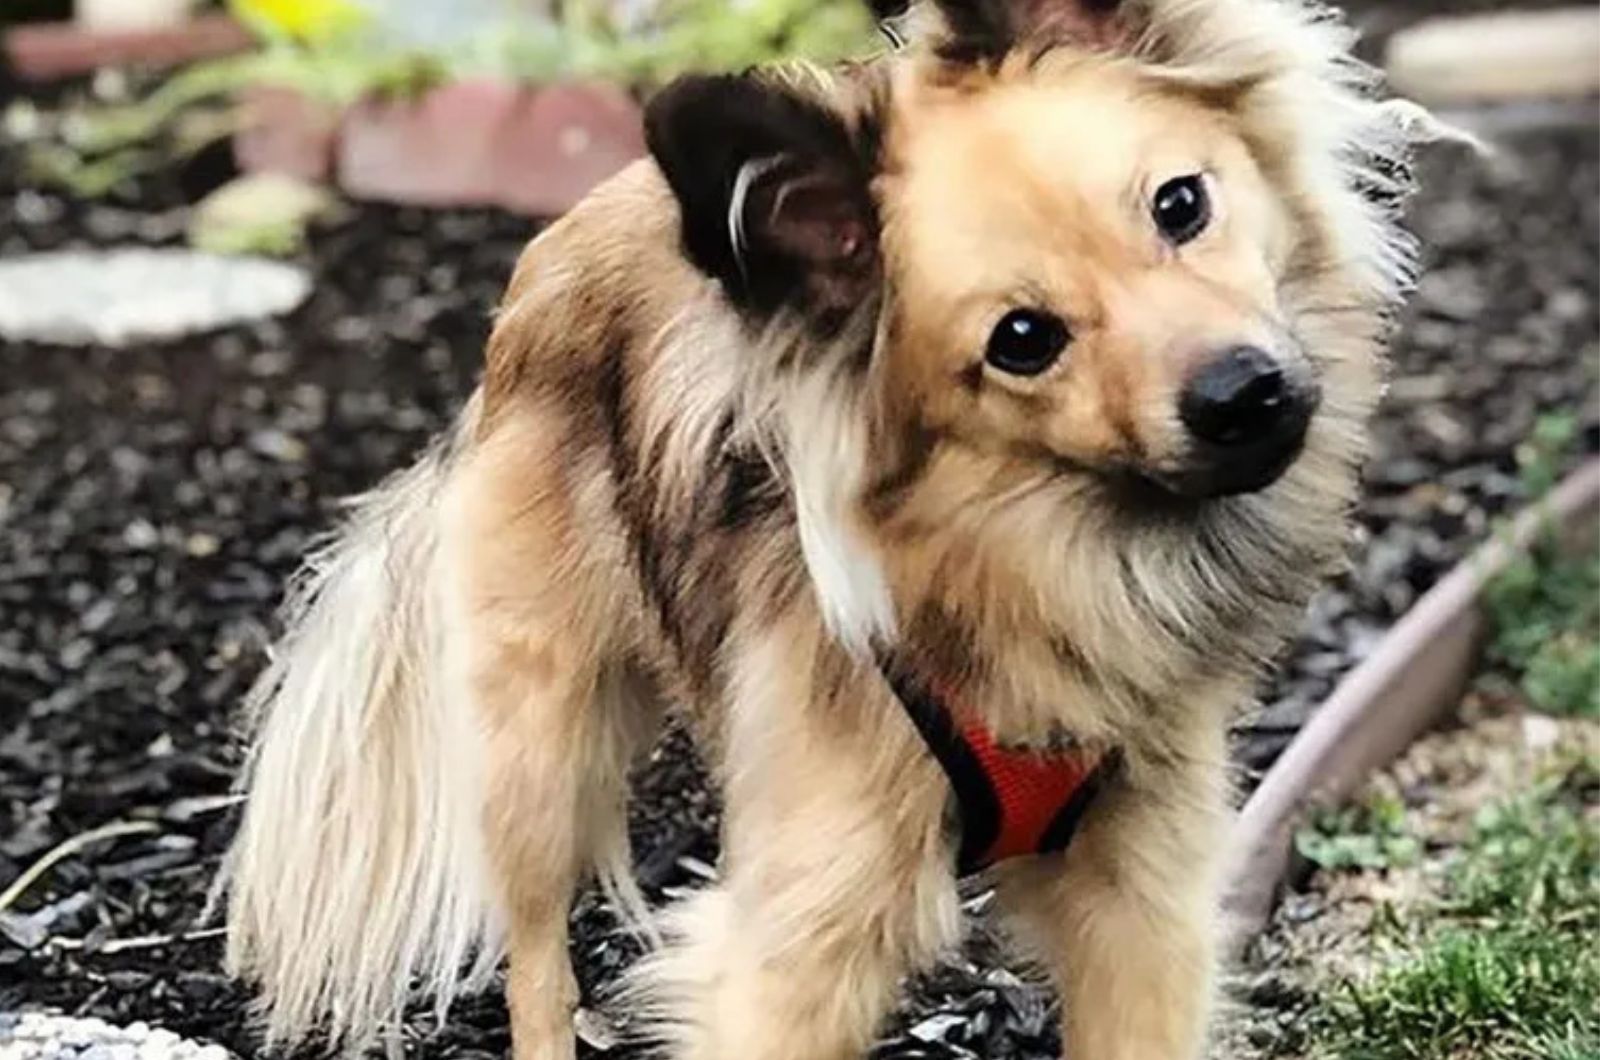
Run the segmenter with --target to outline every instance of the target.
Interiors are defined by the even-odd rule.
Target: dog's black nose
[[[1252,492],[1271,484],[1291,465],[1301,449],[1310,422],[1320,399],[1316,385],[1288,370],[1265,351],[1252,347],[1238,347],[1221,354],[1193,375],[1181,393],[1178,412],[1195,442],[1186,471],[1180,477],[1181,491],[1202,497]]]
[[[1277,433],[1289,421],[1304,414],[1280,365],[1266,352],[1249,346],[1233,349],[1212,361],[1192,377],[1180,397],[1179,413],[1184,424],[1197,439],[1213,445],[1230,447],[1260,442]]]

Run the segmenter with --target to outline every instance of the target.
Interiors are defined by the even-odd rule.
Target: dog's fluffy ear
[[[1018,46],[1034,40],[1074,40],[1093,47],[1113,47],[1124,35],[1121,0],[933,0],[942,15],[949,35],[944,50],[950,58],[974,61],[996,61]]]
[[[692,263],[721,282],[735,304],[762,316],[789,305],[815,317],[836,318],[866,299],[878,277],[878,226],[870,189],[870,160],[842,118],[822,104],[756,76],[688,76],[660,91],[646,107],[646,143],[680,204],[684,248]]]

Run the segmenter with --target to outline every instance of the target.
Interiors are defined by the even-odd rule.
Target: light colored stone
[[[1385,62],[1392,87],[1401,94],[1431,105],[1587,95],[1600,91],[1600,8],[1588,6],[1542,11],[1520,11],[1428,19],[1394,35],[1388,43]]]
[[[58,251],[0,260],[0,340],[123,346],[136,341],[162,340],[287,313],[297,307],[311,292],[311,280],[305,270],[279,263],[179,251],[135,248],[106,251]]]
[[[1562,732],[1560,723],[1546,715],[1528,714],[1522,718],[1522,730],[1524,742],[1529,749],[1536,752],[1544,752],[1554,747]]]
[[[119,1028],[98,1019],[35,1012],[13,1015],[0,1012],[0,1060],[232,1060],[231,1054],[220,1046],[191,1041],[163,1028],[151,1028],[141,1021]]]

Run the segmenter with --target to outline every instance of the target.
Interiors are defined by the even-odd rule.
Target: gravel
[[[124,1024],[143,1021],[255,1056],[244,991],[221,976],[219,942],[196,917],[234,821],[227,790],[239,758],[228,731],[238,697],[260,664],[273,606],[310,539],[329,524],[337,501],[407,461],[451,416],[475,381],[490,312],[531,225],[496,213],[359,207],[337,225],[316,230],[304,258],[312,293],[295,313],[118,349],[12,341],[0,344],[0,877],[6,882],[59,842],[111,821],[149,821],[155,829],[97,844],[59,863],[0,924],[0,1011],[49,1008]],[[1404,319],[1350,572],[1317,600],[1282,672],[1263,689],[1265,713],[1237,733],[1244,783],[1273,760],[1318,701],[1401,613],[1521,498],[1513,451],[1544,412],[1582,410],[1581,450],[1596,451],[1600,151],[1592,128],[1524,135],[1488,165],[1445,150],[1431,161],[1415,220],[1428,245],[1429,276]],[[1049,992],[1017,974],[980,926],[964,953],[917,983],[911,1000],[877,1058],[1048,1058],[1057,1047]],[[158,175],[98,206],[20,186],[16,157],[0,145],[0,256],[145,243],[174,246],[196,193],[191,172]],[[700,885],[715,860],[716,803],[682,734],[673,734],[641,769],[632,832],[648,894],[659,901]],[[506,1055],[504,1005],[493,993],[461,1005],[441,1030],[421,1011],[404,1028],[411,1056],[468,1060]],[[608,1038],[592,1001],[637,952],[590,896],[575,910],[575,953],[598,1044]],[[632,1049],[588,1044],[582,1055],[634,1060]]]

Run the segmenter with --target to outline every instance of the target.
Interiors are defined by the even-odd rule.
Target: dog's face
[[[876,65],[869,74],[817,86],[754,78],[695,78],[661,94],[647,116],[650,145],[682,206],[685,250],[757,324],[832,336],[869,316],[873,327],[870,355],[851,359],[887,420],[884,448],[945,445],[1026,476],[1112,484],[1199,500],[1259,492],[1275,484],[1320,437],[1328,465],[1353,460],[1361,418],[1376,397],[1375,366],[1326,349],[1327,318],[1341,311],[1359,358],[1372,362],[1371,331],[1382,301],[1349,248],[1330,248],[1357,195],[1334,171],[1338,152],[1315,140],[1302,113],[1285,118],[1273,72],[1244,75],[1153,61],[1141,43],[1152,36],[1112,0],[940,0],[934,47]],[[1127,5],[1142,18],[1163,10],[1174,24],[1208,12],[1219,24],[1244,12],[1219,4]],[[1208,29],[1157,27],[1158,36]],[[1307,307],[1324,316],[1304,328]]]
[[[1336,565],[1379,385],[1381,334],[1408,271],[1407,243],[1373,192],[1400,193],[1409,134],[1356,84],[1337,33],[1296,6],[1245,0],[932,0],[916,6],[910,50],[839,76],[691,78],[661,93],[647,109],[647,141],[680,207],[684,251],[749,324],[753,421],[783,455],[807,565],[829,626],[856,649],[895,627],[894,618],[935,599],[946,624],[958,610],[1018,619],[998,640],[1038,631],[1045,615],[1056,639],[1111,669],[1160,640],[1175,659],[1247,662],[1264,656],[1318,577]]]
[[[915,410],[925,428],[957,444],[1058,467],[1067,473],[1138,477],[1183,495],[1206,496],[1254,491],[1273,483],[1297,455],[1319,400],[1319,384],[1280,316],[1279,288],[1295,237],[1291,215],[1224,111],[1198,93],[1150,79],[1130,66],[1058,51],[1012,73],[984,74],[985,86],[905,83],[896,94],[879,191],[892,325],[882,358],[889,392]]]

